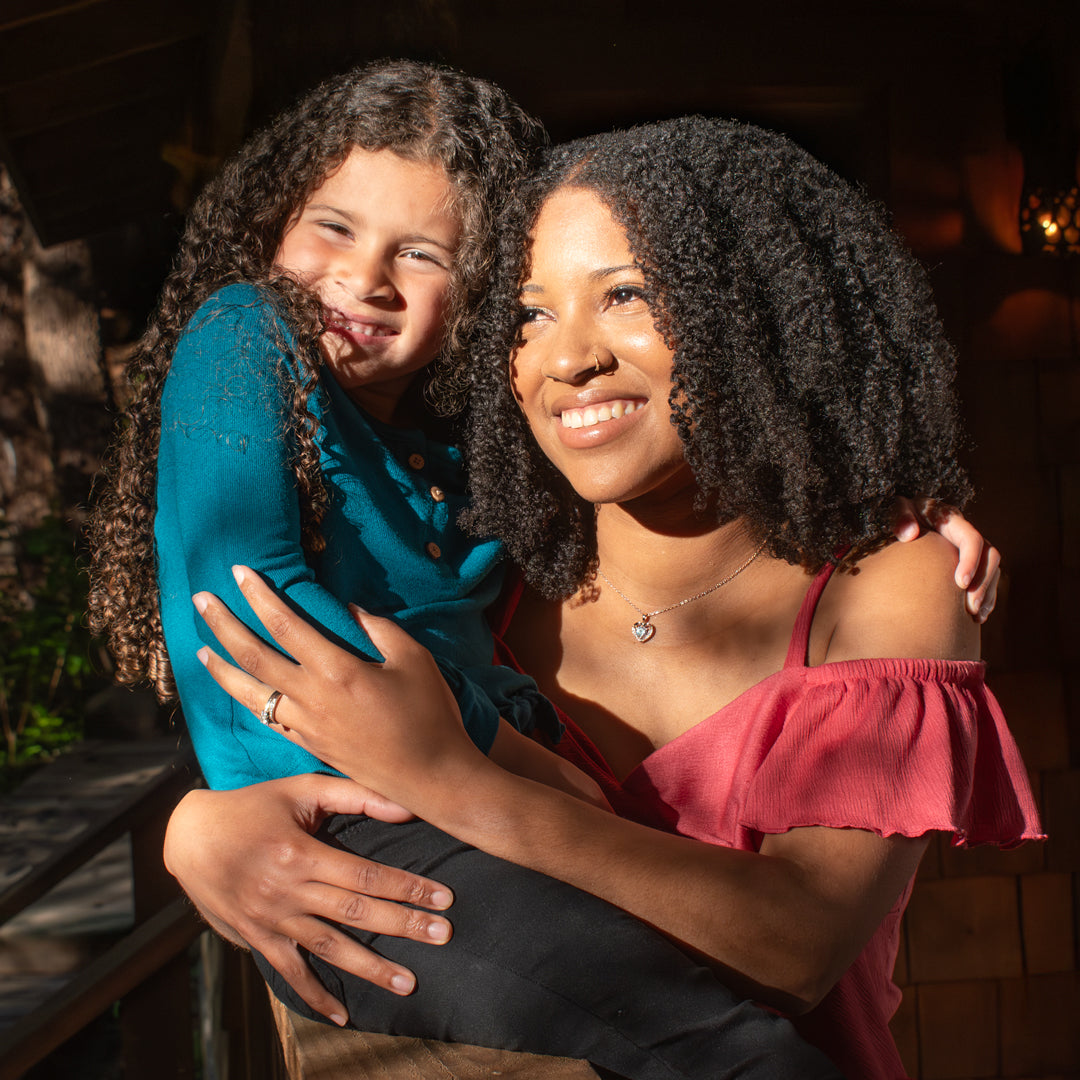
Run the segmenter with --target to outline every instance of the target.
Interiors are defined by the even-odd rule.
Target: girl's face
[[[644,276],[636,266],[624,231],[598,196],[588,190],[570,187],[557,190],[543,205],[532,236],[531,275],[522,290],[523,340],[510,362],[512,389],[542,450],[585,500],[595,503],[628,501],[646,495],[675,491],[693,482],[680,439],[670,420],[672,354],[654,327],[654,316],[644,299]]]
[[[321,339],[322,354],[338,382],[357,403],[382,420],[389,419],[413,375],[436,357],[443,339],[452,265],[462,224],[453,204],[453,189],[443,169],[438,164],[408,160],[388,150],[369,151],[354,147],[341,167],[323,182],[285,232],[275,262],[318,296],[323,306],[327,328]]]

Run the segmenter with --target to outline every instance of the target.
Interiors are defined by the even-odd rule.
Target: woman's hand
[[[901,497],[894,507],[894,533],[901,542],[917,539],[924,527],[935,530],[959,550],[955,576],[957,587],[965,590],[965,606],[970,615],[979,623],[985,622],[995,606],[1000,575],[1001,555],[957,509],[935,500],[921,499],[917,503]]]
[[[238,621],[218,598],[203,592],[193,598],[197,609],[240,668],[234,667],[205,647],[198,654],[222,689],[259,716],[272,690],[281,691],[275,718],[285,736],[345,774],[417,812],[425,791],[436,784],[459,791],[471,770],[490,765],[464,731],[456,701],[430,653],[390,620],[371,616],[353,608],[354,614],[385,660],[382,664],[365,661],[331,643],[277,596],[252,570],[235,566],[234,573],[241,591],[272,637],[296,662],[263,642]]]
[[[365,814],[383,821],[405,821],[411,817],[404,809],[346,779],[315,774],[285,778],[230,791],[193,790],[181,801],[170,819],[164,847],[165,863],[209,923],[227,939],[259,951],[313,1009],[340,1025],[346,1023],[345,1008],[316,978],[298,949],[302,948],[343,969],[400,995],[409,994],[415,986],[414,973],[373,953],[322,920],[331,920],[364,930],[438,944],[450,939],[451,925],[445,918],[409,906],[442,911],[453,902],[450,890],[436,882],[334,848],[312,837],[322,820],[331,813]]]

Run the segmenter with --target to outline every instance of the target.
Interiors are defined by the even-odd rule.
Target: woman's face
[[[598,196],[587,189],[568,187],[557,190],[544,204],[532,235],[531,273],[521,292],[523,342],[510,360],[512,389],[542,450],[584,500],[595,503],[623,502],[685,486],[692,482],[680,439],[670,420],[672,354],[654,327],[654,316],[644,299],[644,276],[635,264],[625,233]]]

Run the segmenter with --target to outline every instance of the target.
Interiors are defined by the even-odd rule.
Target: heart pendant
[[[655,633],[655,628],[647,619],[643,619],[634,623],[632,627],[632,632],[636,640],[640,643],[644,643],[650,640]]]

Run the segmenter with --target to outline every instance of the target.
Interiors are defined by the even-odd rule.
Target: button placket
[[[433,504],[432,509],[432,523],[437,529],[441,523],[445,525],[446,508],[445,503],[446,495],[442,488],[437,485],[433,484],[428,487],[428,494]],[[426,460],[420,452],[412,452],[407,459],[407,465],[415,472],[419,472],[425,468]],[[434,541],[428,541],[424,546],[425,552],[432,561],[439,561],[442,557],[442,550],[439,544]]]

